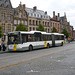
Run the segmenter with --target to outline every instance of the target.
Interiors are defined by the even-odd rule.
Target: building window
[[[18,20],[18,24],[20,24],[20,20]]]
[[[34,17],[36,17],[36,14],[34,14]]]
[[[32,30],[30,26],[29,31],[31,31]]]
[[[19,18],[22,18],[22,12],[19,13]]]
[[[41,21],[39,21],[39,24],[41,24]]]
[[[43,18],[42,14],[41,17],[42,18]]]
[[[37,16],[39,17],[39,13]]]
[[[33,25],[35,25],[35,21],[33,19]]]
[[[36,25],[38,25],[38,21],[36,21]]]
[[[45,17],[48,18],[48,16]]]
[[[27,25],[27,21],[25,21],[25,25]]]
[[[22,21],[22,24],[24,24],[24,21]]]
[[[48,30],[48,34],[50,32],[49,28]]]
[[[54,24],[53,22],[53,26],[54,28]]]
[[[42,23],[44,26],[44,21]]]
[[[46,26],[46,21],[45,24]]]
[[[51,28],[52,26],[52,21],[51,23]]]
[[[31,25],[31,20],[29,20],[29,25]]]
[[[16,26],[14,26],[14,32],[16,30]]]
[[[35,27],[33,27],[33,31],[35,31]]]
[[[49,27],[49,23],[48,21],[48,25]]]
[[[4,20],[5,16],[5,14],[3,12],[1,15],[1,19]]]
[[[17,20],[14,20],[14,24],[17,24]]]
[[[46,33],[47,32],[47,28],[45,28]]]
[[[57,23],[55,23],[55,27],[57,27]]]
[[[33,16],[33,13],[31,13],[31,16]]]
[[[58,25],[58,30],[59,28],[59,23]]]
[[[10,20],[10,15],[7,15],[7,19]]]

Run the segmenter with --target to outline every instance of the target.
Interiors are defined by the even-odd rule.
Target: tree
[[[37,31],[45,31],[44,27],[41,23],[39,26],[39,27],[36,28]]]
[[[0,24],[0,39],[3,35],[3,28]]]
[[[66,35],[66,39],[67,38],[69,37],[69,33],[68,33],[67,29],[64,28],[62,34]]]
[[[57,29],[54,27],[53,28],[52,33],[58,33]]]
[[[16,27],[16,31],[28,31],[27,27],[21,23]]]

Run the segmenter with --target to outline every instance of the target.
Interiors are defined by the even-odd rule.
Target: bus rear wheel
[[[48,48],[50,48],[50,44],[48,42],[47,47]]]
[[[33,49],[33,47],[31,46],[29,46],[29,51],[32,51]]]
[[[63,46],[63,42],[62,41],[61,46]]]

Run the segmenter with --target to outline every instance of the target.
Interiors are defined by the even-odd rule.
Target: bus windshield
[[[10,35],[12,34],[8,35],[8,44],[20,44],[20,39],[19,35],[15,34],[17,35]]]

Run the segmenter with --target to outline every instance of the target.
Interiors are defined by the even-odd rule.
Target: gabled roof
[[[0,3],[0,7],[3,8],[12,8],[12,5],[10,0],[1,0]]]

